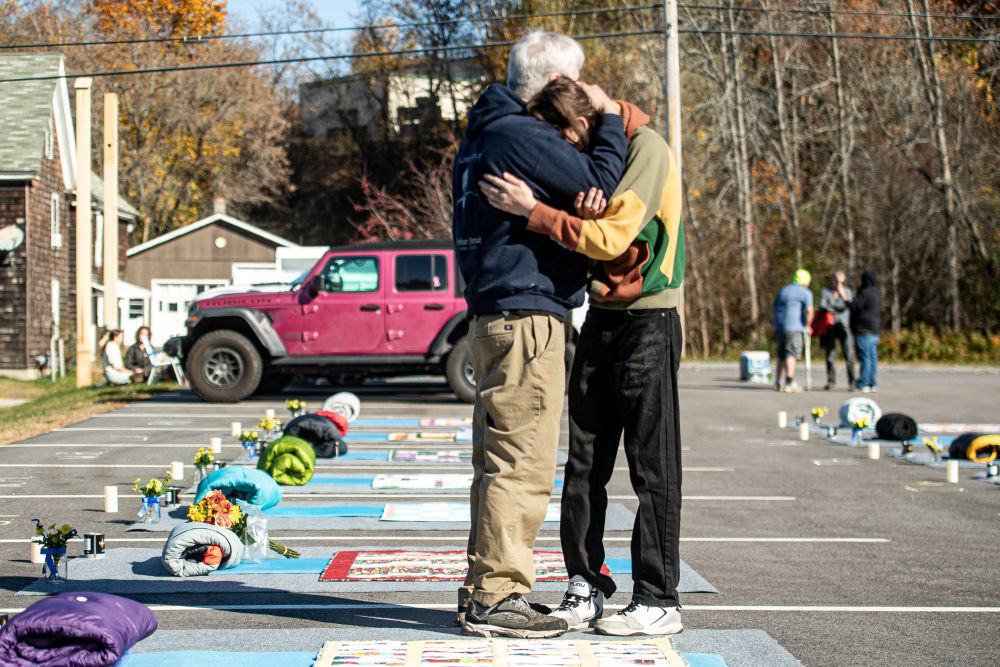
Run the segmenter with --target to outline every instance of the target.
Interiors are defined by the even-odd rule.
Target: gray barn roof
[[[21,81],[0,83],[0,174],[13,175],[36,175],[40,169],[45,143],[45,136],[50,127],[57,81],[52,79],[37,81]],[[25,77],[50,76],[60,74],[61,54],[5,54],[0,60],[0,80]]]

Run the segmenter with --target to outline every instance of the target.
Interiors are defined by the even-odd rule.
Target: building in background
[[[63,56],[59,54],[4,54],[0,56],[0,236],[21,239],[18,245],[0,253],[0,375],[26,379],[36,378],[55,361],[52,351],[61,339],[69,350],[75,349],[76,308],[75,191],[77,168],[76,141]],[[91,278],[94,320],[89,324],[94,335],[103,324],[102,246],[103,221],[101,180],[92,174],[91,202],[94,246],[92,253]],[[128,225],[135,220],[139,212],[119,198],[119,256],[124,259]]]
[[[482,89],[485,76],[480,68],[472,60],[451,62],[452,74],[449,80],[440,76],[431,76],[415,68],[396,72],[359,75],[310,82],[299,86],[302,131],[315,139],[331,138],[341,134],[355,134],[366,139],[416,132],[427,125],[442,122],[458,122],[464,119]]]
[[[154,346],[158,346],[172,336],[184,334],[188,303],[198,295],[207,290],[235,284],[287,283],[314,264],[325,248],[304,247],[223,213],[217,213],[128,249],[124,280],[137,289],[147,291],[148,297],[138,290],[129,304],[130,313],[147,313],[145,320],[152,328]],[[125,324],[126,336],[132,324]]]

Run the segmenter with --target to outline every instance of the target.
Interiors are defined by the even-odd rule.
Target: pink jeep
[[[167,348],[183,356],[184,370],[194,391],[208,402],[236,402],[257,391],[278,391],[295,375],[336,378],[443,373],[459,400],[474,401],[475,389],[466,334],[464,287],[455,264],[451,239],[394,242],[378,242],[330,248],[302,280],[283,291],[234,293],[199,297],[190,304],[186,336],[170,341]]]

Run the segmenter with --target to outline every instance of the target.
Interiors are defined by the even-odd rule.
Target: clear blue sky
[[[359,12],[359,0],[311,0],[316,12],[323,20],[325,26],[345,27],[353,25],[356,21],[351,17]],[[277,7],[278,3],[271,0],[228,0],[227,5],[230,15],[241,16],[251,25],[255,24],[260,8]]]

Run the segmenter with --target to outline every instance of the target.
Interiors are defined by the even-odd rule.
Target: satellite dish
[[[0,229],[0,252],[8,252],[13,250],[20,246],[24,240],[24,233],[22,229],[16,225],[8,225]]]

